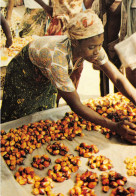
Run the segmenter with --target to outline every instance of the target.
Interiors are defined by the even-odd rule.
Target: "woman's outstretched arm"
[[[111,80],[118,90],[131,101],[136,105],[136,88],[134,88],[127,78],[121,73],[111,61],[106,62],[104,65],[101,66],[101,70],[104,71],[108,78],[111,79]]]
[[[79,96],[76,90],[73,92],[65,92],[58,90],[60,94],[74,112],[83,118],[96,124],[96,125],[100,125],[104,127],[108,128],[112,131],[116,132],[118,134],[126,140],[133,144],[136,144],[136,125],[127,121],[121,122],[116,123],[116,122],[111,121],[111,120],[104,117],[103,117],[96,112],[81,103]],[[128,127],[129,124],[129,129]]]

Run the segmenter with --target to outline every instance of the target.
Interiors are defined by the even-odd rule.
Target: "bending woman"
[[[117,133],[130,142],[136,145],[136,127],[134,124],[127,121],[117,123],[105,118],[81,103],[79,96],[73,83],[69,76],[74,72],[79,69],[83,59],[93,63],[97,63],[100,67],[107,75],[118,89],[136,105],[136,90],[130,83],[109,60],[102,46],[103,42],[103,26],[101,21],[95,13],[90,10],[87,10],[78,14],[70,20],[70,22],[67,26],[68,38],[66,35],[62,36],[45,36],[38,39],[25,46],[22,50],[9,64],[7,68],[3,97],[1,118],[3,123],[9,121],[40,111],[55,107],[57,93],[59,92],[60,94],[73,111],[87,120],[108,128]],[[129,129],[127,125],[129,125]]]

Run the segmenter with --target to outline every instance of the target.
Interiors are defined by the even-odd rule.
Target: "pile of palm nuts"
[[[33,194],[36,195],[40,195],[38,194],[42,195],[46,195],[44,194],[49,195],[50,195],[52,191],[52,189],[54,186],[52,182],[52,179],[47,176],[47,177],[40,178],[35,181],[33,190],[32,191]]]
[[[59,154],[63,156],[68,153],[69,149],[69,148],[62,143],[61,143],[57,141],[57,142],[52,143],[54,144],[48,144],[48,147],[47,145],[46,149],[51,155],[59,155]]]
[[[52,193],[52,189],[54,186],[52,179],[48,176],[44,177],[41,178],[40,176],[36,175],[33,168],[31,167],[19,167],[18,171],[16,172],[14,176],[16,180],[20,185],[31,184],[33,185],[33,189],[32,191],[33,195],[45,195],[45,194],[49,196],[65,196],[61,193],[57,194],[57,195]]]
[[[92,155],[89,159],[88,162],[88,166],[92,169],[98,168],[100,171],[104,171],[109,170],[113,167],[112,162],[110,159],[105,156],[101,155],[97,156]]]
[[[79,168],[81,165],[81,161],[79,156],[75,156],[71,154],[67,154],[61,158],[56,159],[55,163],[56,163],[53,167],[53,169],[49,169],[48,172],[48,176],[54,181],[58,182],[62,182],[70,178],[72,172],[76,172]]]
[[[39,155],[34,156],[33,159],[32,164],[31,162],[32,167],[36,168],[40,170],[44,170],[42,169],[49,167],[49,166],[51,162],[51,160],[47,154],[45,154],[41,156]]]
[[[17,128],[11,129],[7,133],[5,130],[1,130],[0,138],[1,142],[0,148],[1,154],[10,170],[15,170],[18,166],[20,167],[15,174],[16,181],[21,185],[30,184],[34,184],[33,193],[35,195],[45,195],[56,196],[51,190],[53,187],[53,181],[58,182],[62,182],[70,178],[72,172],[77,172],[81,164],[80,156],[88,159],[88,165],[91,169],[98,168],[102,171],[109,170],[113,167],[111,160],[104,156],[93,156],[100,151],[95,144],[89,145],[85,143],[82,143],[74,149],[79,152],[79,156],[75,156],[71,154],[67,154],[69,151],[68,147],[57,141],[60,140],[66,140],[72,141],[76,137],[83,137],[84,135],[83,130],[92,131],[97,131],[105,135],[107,139],[115,135],[115,133],[106,128],[100,126],[85,120],[73,112],[67,112],[63,118],[56,121],[46,120],[41,120],[37,122],[27,124]],[[90,99],[86,104],[90,108],[99,113],[99,114],[116,122],[123,120],[127,120],[133,123],[136,119],[136,107],[127,99],[119,93],[95,99]],[[24,168],[22,166],[27,155],[32,153],[35,149],[39,149],[43,144],[47,144],[46,150],[52,155],[60,155],[63,157],[56,159],[53,169],[48,169],[48,176],[41,178],[35,174],[33,168],[29,167]],[[80,176],[79,173],[76,178],[76,185],[69,191],[69,195],[79,196],[89,196],[87,195],[95,196],[94,189],[98,182],[98,175],[88,170]],[[127,181],[125,177],[120,178],[116,172],[111,171],[107,174],[102,174],[102,178],[106,180],[102,182],[103,192],[108,192],[109,188],[116,188],[112,191],[111,196],[117,195],[122,190],[124,195],[134,195],[132,186],[127,189],[122,188]],[[46,168],[51,164],[51,159],[45,154],[41,156],[38,155],[34,156],[31,165],[33,167],[41,170]],[[128,169],[127,174],[130,175],[136,176],[136,160],[134,156],[134,159],[125,159],[126,168]],[[118,176],[118,181],[114,180],[116,175]],[[57,196],[62,196],[60,192]],[[51,144],[54,140],[55,142]]]
[[[42,178],[35,174],[34,169],[31,167],[19,167],[18,171],[16,172],[14,176],[16,180],[20,185],[31,184],[33,185],[33,187],[32,191],[33,195],[44,195],[46,194],[48,196],[65,196],[61,193],[57,194],[57,195],[52,192],[52,189],[54,186],[52,179],[49,176],[43,177]]]
[[[3,130],[1,130],[1,136],[0,134],[1,142],[1,149],[0,147],[2,157],[3,157],[10,170],[15,170],[17,165],[22,165],[25,158],[26,158],[27,154],[31,154],[34,150],[40,148],[43,144],[48,143],[51,141],[58,140],[62,140],[67,139],[71,141],[72,140],[77,136],[83,136],[82,130],[79,119],[77,115],[73,113],[66,113],[65,117],[62,119],[55,122],[55,121],[46,120],[44,121],[42,120],[38,122],[31,123],[27,125],[24,125],[15,129],[10,129],[8,133],[7,133]],[[61,153],[64,153],[68,151],[68,148],[63,148],[64,146],[63,147],[62,146],[63,150],[61,148]]]
[[[127,157],[124,162],[126,165],[127,172],[128,176],[136,176],[136,156],[132,157],[134,158]]]
[[[92,154],[100,152],[99,151],[99,150],[96,145],[92,144],[93,145],[89,145],[85,143],[82,143],[78,146],[77,146],[75,150],[79,152],[79,156],[85,157],[86,158],[91,157]]]
[[[123,187],[127,182],[127,178],[124,176],[123,176],[119,173],[115,171],[110,170],[109,172],[103,172],[101,175],[102,188],[103,192],[107,193],[109,190],[109,188],[118,188],[116,187],[121,186]]]
[[[72,196],[77,196],[81,195],[86,196],[92,195],[90,196],[96,196],[96,195],[94,191],[95,186],[98,184],[98,175],[95,173],[91,171],[88,170],[86,171],[80,175],[81,174],[77,173],[76,178],[76,182],[73,188],[69,190],[69,195]]]
[[[87,106],[95,111],[104,117],[105,117],[112,120],[112,121],[117,122],[124,120],[127,120],[131,122],[136,122],[136,106],[131,102],[124,96],[119,92],[114,94],[109,94],[104,97],[100,97],[96,99],[90,99],[86,104]],[[96,125],[93,124],[89,126],[89,130],[95,130],[100,132],[105,135],[106,138],[110,138],[111,136],[116,134],[115,132],[111,132],[109,129]]]
[[[29,184],[34,184],[34,183],[37,178],[36,174],[35,173],[33,168],[31,167],[19,167],[19,168],[15,174],[14,176],[16,180],[20,185],[24,185],[28,183]]]
[[[112,196],[134,196],[135,195],[135,191],[134,188],[130,187],[126,189],[124,187],[120,186],[112,190],[111,194],[109,195]]]

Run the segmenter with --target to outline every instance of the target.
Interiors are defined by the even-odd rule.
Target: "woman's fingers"
[[[126,139],[125,137],[124,139],[133,144],[136,144],[136,136],[128,135]]]
[[[136,140],[127,139],[125,140],[131,143],[131,144],[135,144],[136,146]]]
[[[130,128],[135,130],[136,132],[136,124],[133,123],[125,120],[123,123],[124,125],[128,125]]]
[[[125,134],[127,135],[122,135],[121,138],[133,144],[136,144],[136,136],[131,134]]]
[[[119,132],[118,132],[122,139],[124,139],[133,144],[136,144],[136,126],[135,124],[128,121],[121,121],[123,122],[119,122]]]

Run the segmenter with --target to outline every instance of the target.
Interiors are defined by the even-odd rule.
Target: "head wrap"
[[[93,10],[89,9],[86,10],[81,12],[77,14],[72,18],[71,18],[66,26],[66,31],[65,33],[71,38],[69,39],[74,39],[78,40],[79,39],[83,39],[95,36],[100,34],[104,32],[104,28],[101,20],[98,16]]]

